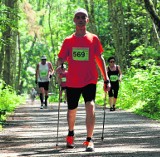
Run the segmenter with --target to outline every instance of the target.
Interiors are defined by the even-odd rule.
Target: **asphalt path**
[[[85,140],[86,136],[85,117],[85,112],[84,105],[79,105],[76,122],[75,133],[75,142],[76,148],[72,149],[67,149],[65,139],[68,131],[66,115],[67,107],[65,103],[61,103],[60,116],[59,123],[58,140],[57,135],[58,103],[49,104],[47,109],[40,109],[40,104],[38,100],[32,106],[29,100],[25,103],[27,104],[22,105],[16,109],[14,113],[9,117],[3,129],[0,133],[0,157],[29,156],[46,157],[52,156],[61,157],[84,157],[88,156],[93,157],[160,157],[160,123],[156,121],[140,116],[134,114],[126,111],[121,110],[117,110],[114,112],[110,112],[108,108],[106,109],[105,113],[105,125],[104,127],[103,142],[101,138],[102,136],[103,121],[104,111],[102,107],[96,106],[96,122],[95,126],[94,135],[95,152],[85,152],[85,147],[82,145]]]

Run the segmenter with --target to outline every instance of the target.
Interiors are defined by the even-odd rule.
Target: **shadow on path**
[[[47,109],[40,109],[39,101],[36,101],[34,105],[31,105],[29,101],[27,101],[26,105],[23,105],[16,109],[13,117],[10,117],[6,123],[2,132],[0,132],[0,157],[25,156],[41,156],[45,157],[51,156],[70,157],[74,156],[79,157],[87,156],[100,157],[102,156],[107,157],[160,157],[160,126],[158,122],[125,111],[119,110],[111,112],[106,108],[106,114],[104,135],[104,139],[105,140],[101,141],[103,120],[103,108],[96,106],[96,122],[94,135],[95,151],[90,153],[86,152],[82,144],[85,140],[86,136],[85,119],[85,114],[84,105],[79,105],[77,115],[75,131],[76,137],[75,139],[76,147],[75,149],[65,149],[65,137],[67,134],[68,127],[67,126],[66,114],[67,108],[66,104],[61,103],[59,130],[58,146],[56,149],[57,139],[57,114],[58,104],[54,103],[49,105]]]

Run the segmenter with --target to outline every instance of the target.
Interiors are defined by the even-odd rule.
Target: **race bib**
[[[76,61],[88,61],[89,59],[89,48],[79,48],[73,47],[72,52],[72,59]]]
[[[61,79],[62,82],[66,82],[66,77],[64,77],[62,78]]]
[[[41,78],[42,77],[46,77],[48,73],[46,70],[41,70],[40,73]]]
[[[110,81],[115,82],[118,80],[118,76],[116,75],[111,75],[110,77]]]

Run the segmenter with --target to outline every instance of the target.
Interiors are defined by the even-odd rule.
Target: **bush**
[[[21,96],[16,95],[16,93],[11,87],[6,85],[4,82],[5,81],[0,80],[0,119],[1,123],[0,125],[2,125],[2,120],[3,122],[6,118],[6,113],[8,112],[12,112],[15,108],[18,105],[24,101],[25,99]]]
[[[119,93],[119,100],[117,105],[121,108],[125,109],[129,109],[134,112],[154,119],[160,119],[160,68],[157,66],[152,66],[152,68],[147,70],[137,69],[131,68],[126,75],[125,74],[123,80]]]
[[[153,119],[157,119],[160,120],[160,67],[153,65],[146,69],[147,70],[141,69],[136,69],[133,67],[129,68],[126,73],[123,77],[122,81],[120,84],[120,88],[116,106],[121,109],[129,110],[133,112]],[[103,82],[99,81],[97,85],[96,103],[100,105],[104,105],[104,101]],[[108,101],[107,102],[107,107],[108,105]],[[107,99],[108,100],[108,96]]]

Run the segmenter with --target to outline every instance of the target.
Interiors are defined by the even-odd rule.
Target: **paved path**
[[[103,115],[103,108],[96,106],[96,121],[94,138],[95,148],[95,152],[87,153],[82,145],[84,141],[86,136],[85,125],[85,116],[84,105],[80,105],[77,115],[76,126],[75,130],[76,136],[75,142],[77,147],[74,149],[65,149],[65,137],[67,133],[66,108],[67,110],[66,104],[61,104],[60,119],[59,138],[58,147],[56,150],[57,136],[57,112],[58,104],[50,104],[47,109],[40,110],[38,102],[32,105],[28,101],[27,104],[19,107],[15,112],[14,116],[9,118],[4,129],[0,134],[0,157],[28,156],[47,157],[51,156],[62,157],[74,157],[72,156],[81,157],[89,156],[92,157],[160,157],[160,123],[157,122],[125,111],[119,110],[111,112],[106,108],[106,118],[104,138],[101,142],[102,131]]]

